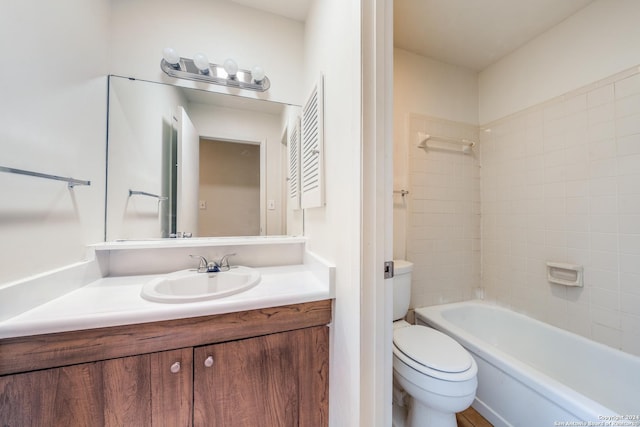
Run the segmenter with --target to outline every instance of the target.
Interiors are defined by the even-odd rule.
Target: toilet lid
[[[398,329],[394,331],[393,340],[396,348],[409,358],[421,365],[438,371],[450,373],[457,373],[469,370],[473,364],[471,356],[462,346],[450,337],[434,329],[428,327],[416,325]]]

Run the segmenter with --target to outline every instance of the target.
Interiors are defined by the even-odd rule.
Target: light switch
[[[271,199],[267,201],[267,209],[270,210],[275,210],[275,201]]]
[[[206,200],[200,200],[199,203],[199,209],[204,210],[206,210],[207,206],[207,204]]]

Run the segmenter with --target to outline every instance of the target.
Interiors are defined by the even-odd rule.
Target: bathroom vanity
[[[262,255],[243,259],[262,273],[261,282],[247,291],[217,300],[174,304],[152,302],[140,297],[142,286],[161,274],[133,274],[131,269],[146,268],[139,262],[131,263],[131,259],[152,257],[156,264],[168,248],[134,248],[125,245],[127,253],[120,247],[96,257],[109,260],[109,274],[0,322],[0,426],[43,425],[158,426],[326,426],[328,421],[329,331],[333,300],[332,269],[307,253],[290,257],[288,265],[273,265]],[[229,251],[229,247],[201,246],[193,243],[184,248],[171,248],[167,255],[173,259],[184,259],[182,252],[208,253]],[[38,291],[40,279],[23,284],[25,291],[0,289],[0,297]],[[252,245],[240,248],[244,254],[260,250]],[[264,248],[272,253],[275,242],[272,238]],[[45,282],[53,283],[60,278],[51,276]],[[76,276],[86,276],[87,266],[82,266],[82,273]],[[278,252],[281,256],[287,250],[283,245]],[[130,261],[117,262],[119,257]],[[73,276],[63,271],[63,277]]]
[[[315,302],[202,317],[5,339],[0,341],[0,403],[0,425],[17,426],[45,424],[69,425],[142,426],[257,426],[317,426],[328,425],[328,324],[331,318],[331,300]]]

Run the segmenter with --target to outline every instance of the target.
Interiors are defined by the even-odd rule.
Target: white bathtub
[[[501,307],[478,301],[472,301],[416,309],[416,323],[429,325],[451,336],[473,354],[478,365],[478,386],[476,398],[472,406],[495,426],[536,427],[569,425],[640,426],[640,358],[614,349]]]

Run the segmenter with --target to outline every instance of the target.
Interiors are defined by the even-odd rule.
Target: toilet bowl
[[[457,427],[455,413],[462,411],[470,406],[474,399],[477,386],[477,365],[471,354],[452,338],[434,329],[419,325],[411,325],[403,319],[409,309],[412,263],[400,260],[394,262],[395,275],[393,287],[394,295],[393,356],[394,391],[394,408],[393,421],[394,427]]]
[[[477,386],[477,364],[470,354],[453,339],[440,332],[425,326],[413,325],[400,321],[394,323],[393,366],[395,383],[410,396],[405,426],[410,427],[456,427],[455,413],[468,408],[474,400]],[[393,396],[398,396],[397,389]]]

